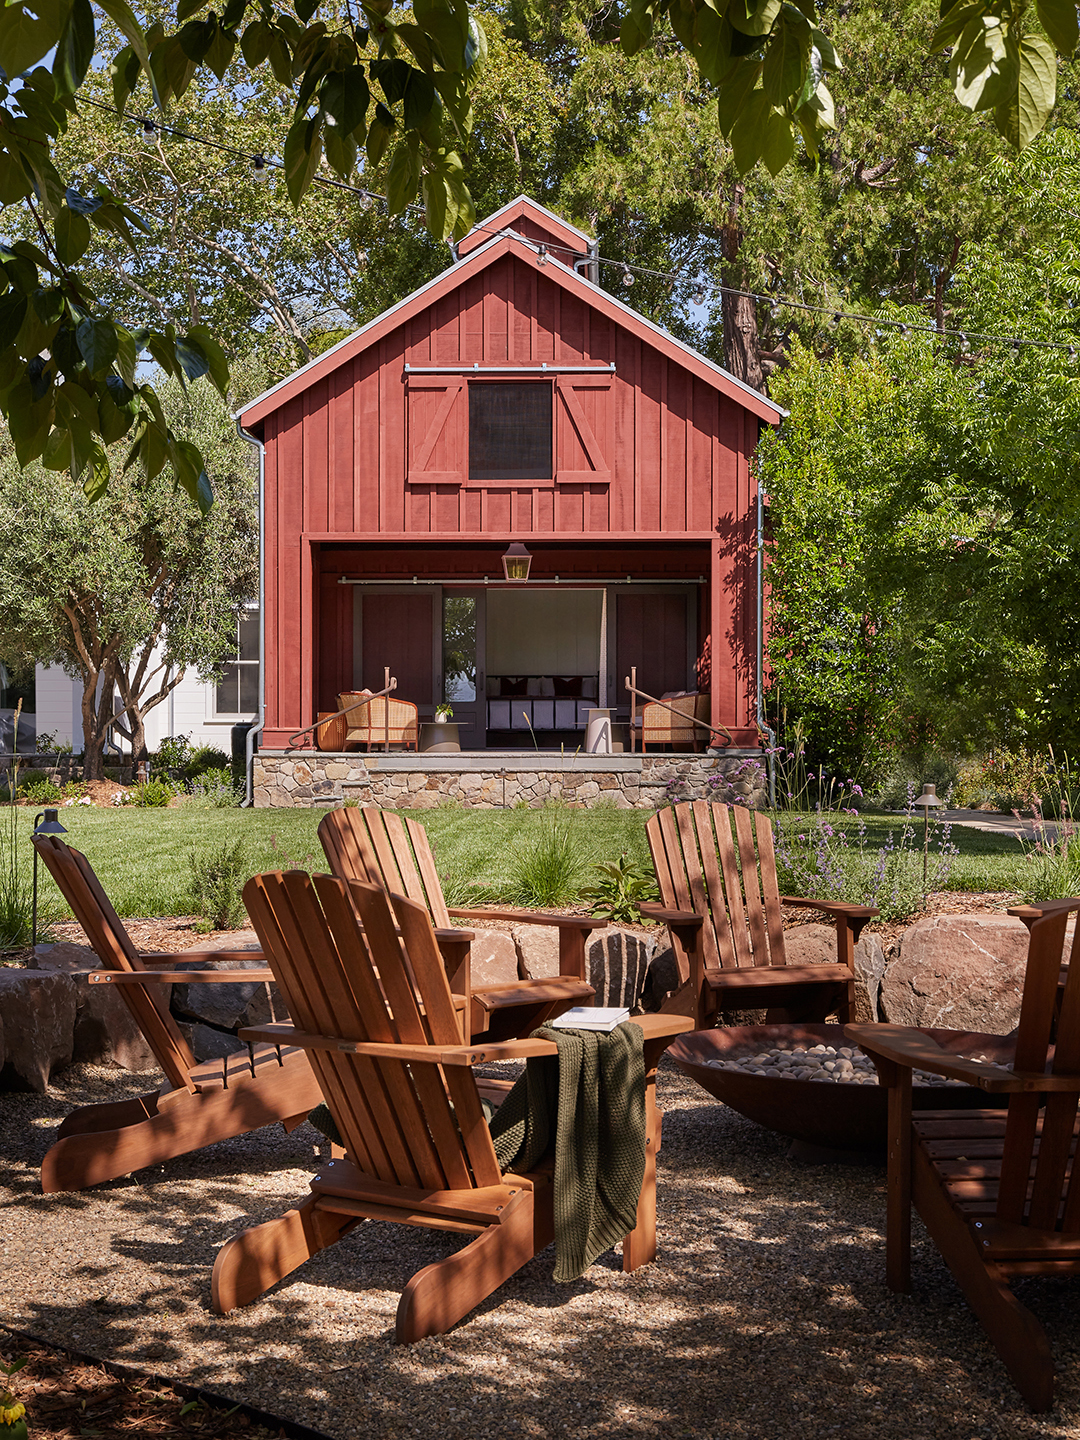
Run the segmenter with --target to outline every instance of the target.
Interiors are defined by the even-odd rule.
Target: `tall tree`
[[[117,721],[130,737],[135,755],[145,754],[144,716],[167,696],[191,666],[208,679],[235,639],[237,616],[256,594],[258,585],[255,481],[248,448],[231,427],[225,406],[209,392],[183,394],[175,383],[163,391],[170,422],[180,433],[195,436],[217,472],[217,502],[208,517],[202,517],[165,474],[148,481],[135,469],[115,480],[96,505],[66,479],[35,464],[21,468],[9,444],[0,451],[0,650],[27,669],[37,661],[58,663],[81,683],[84,776],[100,779],[107,730]],[[122,696],[119,712],[113,703],[117,688]]]

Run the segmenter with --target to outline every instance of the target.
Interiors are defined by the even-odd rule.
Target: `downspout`
[[[258,490],[259,581],[259,708],[256,722],[249,731],[246,738],[245,779],[245,797],[241,804],[241,808],[253,807],[253,764],[255,743],[265,724],[265,537],[264,513],[265,493],[265,444],[253,434],[245,430],[237,416],[236,429],[240,437],[258,449]]]
[[[756,494],[757,514],[757,582],[756,605],[757,614],[756,655],[756,722],[760,732],[766,736],[768,744],[767,752],[768,787],[770,808],[776,809],[776,768],[775,764],[776,734],[767,724],[764,711],[763,685],[764,681],[764,493],[759,475]]]

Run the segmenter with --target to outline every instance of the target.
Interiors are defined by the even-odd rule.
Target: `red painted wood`
[[[298,727],[327,705],[328,691],[352,681],[351,589],[335,585],[340,574],[402,577],[499,574],[501,553],[510,538],[526,538],[534,555],[533,579],[621,575],[657,580],[708,573],[712,582],[698,598],[699,666],[711,671],[716,719],[743,729],[752,726],[755,644],[754,492],[748,467],[760,419],[776,420],[777,410],[763,397],[748,396],[714,368],[556,263],[538,266],[533,250],[504,238],[470,257],[243,413],[246,424],[262,425],[266,446],[267,735]],[[562,376],[554,384],[556,478],[552,482],[468,483],[468,377],[405,377],[409,365],[616,364],[614,377]],[[554,234],[526,204],[518,219],[532,239]],[[457,386],[437,434],[431,434],[440,403]],[[681,688],[691,680],[659,676],[662,688]]]
[[[366,593],[361,598],[361,685],[376,692],[384,688],[384,667],[389,666],[393,677],[397,679],[396,697],[420,705],[430,705],[434,698],[432,651],[434,615],[432,597],[428,594],[406,595],[382,595]]]
[[[681,595],[616,595],[616,651],[615,704],[629,704],[624,682],[636,665],[638,688],[658,698],[666,691],[691,689],[695,683],[687,668],[687,610],[685,597]]]

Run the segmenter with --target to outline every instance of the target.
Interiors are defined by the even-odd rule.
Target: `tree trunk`
[[[147,668],[152,658],[153,644],[152,640],[145,647],[133,672],[130,666],[116,665],[116,685],[120,692],[123,713],[116,718],[116,728],[131,745],[133,764],[148,759],[145,729],[145,715],[162,702],[186,675],[186,667],[178,668],[170,678],[166,670],[155,694],[147,696],[144,692],[147,682]],[[159,666],[155,674],[163,671],[164,667]]]
[[[758,391],[763,391],[765,377],[760,358],[756,302],[747,296],[736,295],[723,291],[721,309],[723,325],[723,366],[737,378]],[[740,289],[740,275],[735,267],[744,237],[738,215],[745,192],[745,185],[740,181],[733,186],[727,221],[721,229],[722,247],[726,263],[724,275],[725,283]]]
[[[103,753],[106,736],[112,718],[115,677],[114,662],[108,661],[100,670],[92,669],[84,670],[81,707],[83,727],[83,778],[87,780],[99,780],[103,778]]]

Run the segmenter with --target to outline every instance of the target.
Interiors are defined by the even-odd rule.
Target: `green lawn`
[[[192,850],[209,851],[240,838],[245,842],[248,872],[293,867],[326,870],[316,833],[321,810],[99,809],[73,806],[60,812],[70,843],[86,853],[121,916],[161,916],[188,913],[185,893]],[[640,863],[649,860],[644,828],[650,812],[603,809],[589,811],[471,810],[448,807],[414,814],[431,836],[440,870],[479,881],[497,893],[506,889],[516,861],[553,819],[569,826],[580,842],[583,882],[593,861],[617,858],[623,850]],[[1020,846],[1014,838],[954,826],[951,839],[960,852],[949,876],[950,889],[1016,891],[1024,861]],[[868,848],[876,850],[902,827],[902,816],[864,814]],[[809,833],[816,817],[785,814],[783,824],[797,833]],[[43,909],[51,896],[58,913],[67,913],[47,874],[41,874]],[[19,815],[20,831],[28,836],[34,812],[25,808]],[[835,822],[853,834],[859,822],[849,816]],[[921,852],[922,820],[916,822],[915,847]]]

